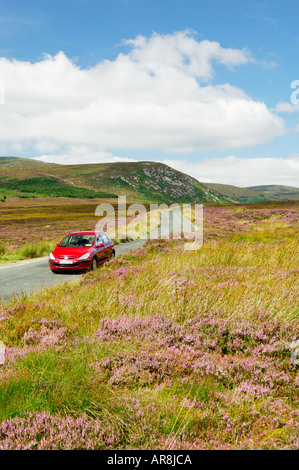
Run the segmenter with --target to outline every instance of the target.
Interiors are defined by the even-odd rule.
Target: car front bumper
[[[58,262],[54,261],[49,261],[49,266],[51,270],[59,270],[63,271],[78,270],[86,270],[91,268],[92,266],[92,260],[88,259],[88,260],[77,261],[73,263],[69,264],[59,264]]]

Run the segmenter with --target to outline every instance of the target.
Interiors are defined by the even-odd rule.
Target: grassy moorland
[[[184,251],[184,240],[153,240],[140,249],[118,258],[94,272],[86,274],[73,284],[50,289],[39,295],[29,296],[0,308],[0,338],[6,345],[6,361],[0,370],[0,449],[299,449],[299,368],[291,359],[291,343],[299,338],[298,288],[298,202],[262,206],[206,207],[204,213],[204,245],[199,251]]]

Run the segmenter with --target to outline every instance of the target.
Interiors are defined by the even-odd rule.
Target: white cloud
[[[299,104],[294,104],[286,102],[281,102],[277,104],[275,108],[275,111],[281,113],[291,113],[298,112],[299,110]]]
[[[90,164],[97,163],[124,162],[136,162],[137,160],[121,157],[116,156],[109,152],[99,151],[92,147],[84,145],[78,146],[71,146],[65,149],[64,152],[57,154],[56,153],[50,154],[49,153],[36,157],[35,160],[46,162],[62,164],[67,165],[74,165],[92,163]]]
[[[126,53],[122,53],[113,61],[105,60],[88,69],[81,69],[61,52],[54,56],[45,55],[41,61],[34,63],[0,58],[0,76],[5,86],[5,103],[0,106],[0,144],[19,142],[26,146],[34,146],[42,154],[63,153],[64,146],[89,145],[95,147],[101,152],[111,152],[117,149],[138,150],[163,150],[169,152],[183,153],[206,150],[229,150],[262,144],[284,133],[284,121],[270,111],[264,103],[255,101],[239,88],[227,84],[211,85],[209,81],[213,75],[213,63],[217,62],[229,68],[254,61],[248,50],[222,48],[219,43],[206,40],[199,42],[187,31],[164,36],[155,34],[148,38],[141,36],[124,42],[124,46],[130,48]]]
[[[262,67],[269,70],[274,68],[278,66],[278,63],[274,61],[268,60],[262,60],[261,63]]]
[[[130,55],[133,60],[147,70],[155,75],[163,74],[166,70],[176,69],[205,81],[211,79],[213,75],[212,61],[218,62],[230,68],[234,66],[256,61],[246,49],[241,50],[228,48],[229,49],[222,48],[218,42],[205,40],[198,42],[186,31],[174,34],[163,36],[154,33],[149,40],[140,35],[136,39],[124,41],[124,44],[132,46],[133,49]]]
[[[299,177],[299,154],[285,158],[240,158],[233,156],[229,156],[222,158],[205,159],[197,162],[192,162],[173,160],[165,160],[164,163],[197,179],[202,182],[207,182],[228,184],[240,187],[269,184],[279,184],[298,187]]]

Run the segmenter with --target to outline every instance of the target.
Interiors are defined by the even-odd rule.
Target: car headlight
[[[52,251],[49,256],[50,260],[55,260],[55,258],[53,254],[52,255]]]
[[[78,257],[78,261],[83,260],[85,260],[89,258],[90,257],[90,253],[87,253],[83,255],[79,258]]]

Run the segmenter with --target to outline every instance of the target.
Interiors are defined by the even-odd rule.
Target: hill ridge
[[[33,184],[37,185],[39,189],[35,194],[42,197],[40,179],[45,177],[54,178],[63,185],[99,192],[100,191],[112,195],[124,195],[133,200],[162,203],[187,202],[191,203],[202,202],[226,202],[227,198],[223,197],[194,178],[176,170],[163,163],[150,161],[98,163],[88,164],[84,163],[75,165],[47,164],[33,160],[29,163],[23,159],[16,160],[12,157],[0,157],[0,197],[14,177],[18,181],[13,181],[13,185],[16,190],[17,184],[24,189],[24,180],[31,179]],[[23,171],[16,174],[16,167]],[[1,158],[5,158],[5,162],[1,164]]]
[[[299,200],[299,188],[281,185],[261,185],[245,187],[240,187],[226,184],[202,182],[193,177],[160,162],[148,161],[126,162],[92,163],[84,163],[67,165],[43,162],[34,159],[15,157],[0,157],[0,177],[16,178],[21,179],[51,177],[56,178],[60,184],[80,189],[106,193],[116,197],[117,194],[125,195],[129,198],[137,201],[167,203],[177,202],[236,203],[259,202],[286,200]],[[5,189],[0,183],[0,199],[5,193]],[[23,170],[16,174],[16,170]]]

